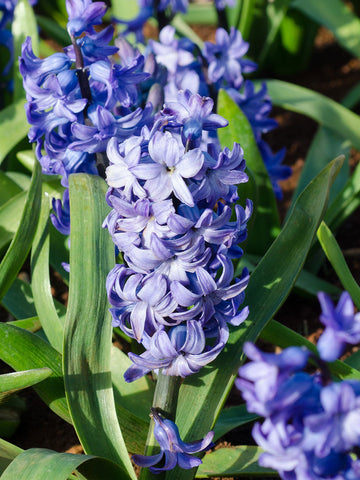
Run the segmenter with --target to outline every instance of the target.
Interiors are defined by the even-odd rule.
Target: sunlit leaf
[[[111,381],[110,364],[112,328],[105,286],[106,277],[115,262],[114,246],[108,232],[102,228],[102,223],[109,210],[105,200],[106,184],[102,178],[84,174],[70,175],[69,183],[70,187],[71,241],[70,262],[70,286],[64,342],[64,373],[66,394],[75,429],[86,453],[99,455],[110,459],[123,467],[123,478],[137,480],[129,458],[117,419]]]

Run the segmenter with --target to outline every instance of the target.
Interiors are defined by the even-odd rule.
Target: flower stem
[[[164,417],[173,421],[175,421],[177,403],[179,390],[182,378],[178,376],[163,375],[161,371],[159,371],[153,401],[153,408]],[[155,423],[151,419],[145,450],[145,455],[153,455],[159,453],[160,449],[158,444],[154,436],[154,427]],[[165,476],[166,472],[159,474],[153,474],[147,468],[141,469],[139,480],[162,480]]]

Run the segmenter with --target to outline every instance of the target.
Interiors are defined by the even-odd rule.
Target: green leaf
[[[358,164],[350,178],[329,207],[324,220],[331,229],[335,230],[356,210],[360,207],[360,164]]]
[[[34,239],[31,257],[31,274],[32,280],[31,284],[36,310],[42,326],[47,338],[52,346],[60,352],[62,352],[64,329],[64,320],[66,312],[66,308],[62,305],[62,318],[60,319],[54,304],[51,288],[49,266],[49,260],[50,238],[49,234],[50,214],[50,199],[47,193],[43,193],[42,198],[41,211],[37,230]]]
[[[340,44],[352,54],[356,57],[360,57],[360,21],[347,5],[340,0],[327,0],[326,3],[310,0],[292,0],[292,7],[300,10],[306,15],[310,17],[318,23],[328,28],[334,35]]]
[[[69,36],[66,29],[62,27],[59,23],[47,17],[40,15],[36,15],[36,19],[41,30],[47,34],[52,40],[56,42],[63,47],[67,46],[70,42]]]
[[[317,232],[317,237],[325,254],[340,280],[345,290],[347,290],[352,298],[357,308],[360,308],[360,288],[352,275],[341,250],[333,234],[326,224],[322,222]]]
[[[218,130],[219,139],[223,147],[233,148],[233,143],[236,142],[240,144],[244,151],[244,157],[248,166],[252,173],[258,192],[257,204],[254,205],[254,210],[252,222],[254,222],[249,229],[249,233],[247,242],[246,250],[250,252],[262,255],[270,245],[279,232],[280,224],[276,202],[272,186],[265,166],[254,137],[252,128],[244,114],[226,91],[220,89],[218,97],[218,113],[229,121],[229,125]],[[243,185],[239,185],[239,193],[241,201],[245,200],[242,190]]]
[[[222,410],[218,418],[214,427],[214,441],[217,440],[228,432],[238,427],[253,421],[257,419],[258,415],[248,412],[245,404],[229,407]]]
[[[295,282],[294,288],[298,293],[312,296],[316,296],[319,291],[323,291],[334,296],[341,294],[341,290],[334,285],[318,277],[312,273],[304,269],[303,268]],[[240,276],[244,267],[248,268],[249,272],[253,272],[261,257],[245,254],[237,266],[234,277]]]
[[[259,476],[263,478],[276,476],[276,472],[258,465],[258,458],[263,451],[260,447],[252,446],[236,446],[238,447],[221,448],[211,453],[205,455],[202,460],[203,461],[198,470],[195,478],[208,478],[217,476],[226,477],[234,476],[238,477]]]
[[[128,356],[116,347],[111,348],[111,370],[114,394],[115,406],[121,429],[127,448],[129,452],[143,454],[144,452],[150,420],[149,416],[154,390],[153,384],[146,375],[135,382],[129,383],[125,381],[124,376],[125,371],[129,368],[132,363]]]
[[[16,278],[10,287],[3,299],[1,303],[6,309],[9,312],[17,319],[24,319],[37,316],[30,284],[20,279]]]
[[[39,215],[41,203],[41,173],[40,164],[36,164],[33,174],[30,188],[26,200],[19,227],[0,265],[0,301],[16,277],[24,262],[30,249],[35,232]]]
[[[269,95],[274,105],[280,106],[284,108],[310,117],[320,124],[328,128],[339,136],[349,140],[355,148],[360,149],[360,137],[358,133],[360,130],[360,117],[340,104],[319,93],[303,87],[279,80],[266,80]],[[259,80],[256,84],[260,83]]]
[[[210,4],[202,3],[196,2],[198,3],[190,3],[188,9],[187,14],[181,15],[184,20],[187,24],[196,24],[217,25],[217,18],[216,11],[214,5]]]
[[[14,18],[12,22],[12,33],[14,44],[14,66],[13,70],[14,82],[14,100],[25,99],[25,92],[23,86],[23,80],[19,70],[19,66],[18,59],[21,54],[22,45],[29,35],[32,39],[32,43],[33,51],[37,56],[39,52],[39,47],[38,28],[33,9],[29,4],[28,0],[19,0],[14,11]]]
[[[16,456],[20,454],[23,450],[20,448],[2,439],[0,439],[0,476],[3,472]]]
[[[350,142],[348,140],[338,136],[333,130],[326,127],[321,127],[313,140],[307,154],[304,166],[302,170],[300,178],[292,198],[292,202],[298,197],[301,192],[312,179],[337,155],[344,154],[345,158],[345,163],[334,183],[330,193],[330,204],[343,188],[349,177]]]
[[[6,374],[0,375],[0,403],[4,401],[7,396],[17,391],[34,385],[42,381],[51,375],[52,373],[51,369],[47,368],[42,368],[29,370],[25,371],[19,371]]]
[[[119,0],[112,2],[111,8],[112,14],[115,18],[125,20],[129,20],[135,18],[139,12],[139,8],[138,4],[136,0]]]
[[[84,174],[76,174],[69,177],[71,228],[70,275],[70,287],[65,331],[64,354],[64,373],[66,394],[74,426],[86,453],[95,454],[106,457],[121,465],[124,470],[122,478],[136,479],[125,445],[117,419],[112,388],[110,366],[112,328],[105,285],[107,275],[114,265],[115,257],[114,246],[108,232],[102,228],[102,223],[109,210],[105,200],[106,184],[102,178]]]
[[[13,197],[21,192],[22,192],[22,190],[17,183],[12,180],[7,174],[1,171],[0,172],[0,207],[7,202]],[[0,225],[2,226],[1,219],[0,221]]]
[[[326,210],[330,187],[342,164],[342,158],[337,158],[326,167],[308,186],[299,197],[293,208],[288,220],[282,230],[252,274],[246,292],[245,300],[250,312],[248,318],[242,325],[231,332],[226,347],[212,365],[203,368],[198,374],[186,378],[180,389],[179,401],[176,422],[185,441],[201,438],[214,424],[230,390],[238,368],[244,360],[243,345],[245,341],[254,341],[285,300],[302,268],[318,227]],[[177,472],[166,478],[173,480],[191,479],[191,472]]]
[[[12,241],[14,235],[20,224],[21,217],[25,202],[26,198],[26,192],[21,191],[13,197],[0,207],[0,252]]]
[[[35,390],[45,403],[59,416],[69,423],[71,423],[71,419],[68,410],[65,395],[61,364],[62,362],[61,355],[45,341],[36,335],[17,327],[4,323],[0,323],[0,359],[17,371],[48,367],[52,370],[53,374],[41,383],[34,386]]]
[[[85,476],[87,480],[117,480],[125,478],[121,469],[114,463],[105,458],[101,458],[88,455],[79,455],[64,453],[60,453],[45,449],[33,448],[22,452],[16,456],[1,476],[1,480],[50,480],[67,480],[76,468]]]
[[[41,329],[41,325],[40,321],[38,317],[31,317],[29,318],[6,322],[10,325],[13,325],[28,331],[34,333]]]
[[[33,150],[23,150],[16,153],[16,156],[19,161],[27,170],[32,171],[33,171],[36,160]]]
[[[69,274],[64,268],[62,264],[65,263],[69,263],[69,238],[57,231],[53,225],[50,225],[50,263],[53,268],[58,272],[65,284],[69,284]]]
[[[1,140],[0,145],[0,165],[6,156],[12,149],[15,146],[25,137],[29,129],[29,126],[27,122],[24,106],[25,100],[20,98],[20,100],[8,106],[0,111],[0,136]]]
[[[180,34],[188,38],[202,50],[204,45],[204,43],[202,40],[188,24],[181,15],[174,15],[176,16],[172,19],[171,23],[176,29]]]
[[[6,176],[10,179],[15,183],[23,190],[28,191],[30,187],[31,181],[31,177],[28,175],[24,173],[15,171],[7,171]]]
[[[266,12],[269,28],[263,47],[257,59],[257,62],[260,66],[264,64],[271,48],[274,44],[275,39],[279,31],[281,24],[285,17],[291,0],[279,0],[274,2],[268,3],[266,8]]]

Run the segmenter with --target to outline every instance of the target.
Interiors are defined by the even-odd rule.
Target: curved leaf
[[[39,45],[38,28],[33,9],[30,5],[28,0],[18,0],[14,12],[14,16],[11,29],[12,31],[14,46],[14,66],[13,70],[14,84],[14,97],[15,101],[22,98],[25,99],[25,91],[23,87],[23,80],[19,70],[18,58],[21,54],[21,47],[28,35],[32,38],[32,45],[35,55],[39,55]]]
[[[50,210],[50,199],[46,192],[42,197],[40,217],[38,227],[36,232],[32,249],[31,260],[31,275],[32,281],[31,283],[35,306],[43,329],[51,345],[60,352],[62,352],[64,328],[64,320],[61,321],[55,307],[51,291],[49,267],[49,256],[50,240],[49,236]],[[62,306],[62,315],[65,316],[66,312],[66,308]]]
[[[327,0],[326,3],[320,1],[306,0],[292,0],[292,7],[299,9],[306,15],[310,17],[318,23],[328,28],[334,35],[340,44],[356,57],[360,57],[360,20],[350,9],[345,3],[340,0]]]
[[[266,80],[267,89],[274,105],[280,106],[284,108],[310,117],[320,124],[328,128],[339,136],[349,140],[355,148],[360,149],[360,138],[359,134],[360,128],[360,117],[340,104],[329,98],[321,94],[311,90],[288,82],[277,80]]]
[[[31,369],[48,367],[53,371],[52,375],[39,384],[35,385],[34,389],[46,404],[59,416],[69,423],[71,422],[65,397],[64,385],[62,376],[61,359],[61,355],[45,341],[36,335],[15,326],[4,323],[0,323],[0,359],[18,371]]]
[[[60,453],[45,449],[34,448],[22,452],[12,461],[1,476],[1,480],[50,480],[67,480],[74,470],[77,469],[85,476],[87,480],[102,480],[105,478],[108,480],[118,480],[124,478],[122,470],[114,463],[104,458],[86,455],[80,455],[65,453]]]
[[[0,136],[1,140],[0,145],[0,165],[6,156],[11,150],[21,139],[25,137],[29,129],[29,126],[27,122],[24,106],[24,99],[22,99],[4,108],[0,113]]]
[[[216,476],[226,477],[233,476],[261,476],[261,478],[272,477],[277,474],[272,470],[259,466],[258,459],[263,450],[259,447],[255,446],[236,446],[238,447],[221,448],[211,453],[206,454],[202,460],[203,462],[200,466],[196,474],[196,478],[208,478]]]
[[[49,377],[52,373],[51,369],[46,367],[44,368],[35,369],[23,371],[19,371],[1,375],[0,378],[0,403],[10,394],[14,392],[28,387],[36,384]]]
[[[252,128],[244,114],[234,100],[230,97],[226,91],[220,89],[218,97],[218,106],[217,113],[229,120],[229,126],[219,129],[218,134],[220,142],[223,147],[233,148],[233,143],[236,142],[240,144],[244,151],[244,156],[247,165],[250,169],[257,189],[257,203],[254,207],[254,218],[249,222],[254,222],[249,228],[249,233],[246,245],[246,250],[252,253],[256,253],[262,255],[276,237],[280,229],[280,224],[277,206],[272,186],[265,166],[255,140]],[[246,184],[241,184],[238,188],[241,201],[245,201],[247,192],[243,188],[248,188]]]
[[[343,254],[334,236],[331,231],[323,221],[318,230],[317,235],[318,239],[325,254],[340,280],[345,290],[347,290],[358,308],[360,308],[360,287],[355,280],[346,262]]]
[[[41,203],[41,172],[40,165],[38,162],[34,169],[31,185],[27,196],[19,227],[0,265],[0,300],[1,300],[16,277],[26,258],[30,249],[37,225]]]
[[[254,341],[285,300],[302,268],[318,227],[325,213],[330,187],[342,164],[342,159],[338,158],[332,162],[310,183],[297,200],[284,227],[251,276],[246,292],[245,302],[249,305],[250,313],[248,319],[238,328],[231,332],[227,346],[211,366],[206,367],[198,374],[186,378],[180,390],[178,408],[176,420],[181,434],[186,441],[201,438],[213,425],[230,390],[238,368],[245,358],[242,349],[244,341]],[[192,478],[192,472],[177,472],[166,478],[173,480],[183,480]]]
[[[26,192],[20,191],[0,207],[0,251],[4,249],[12,240],[14,235],[20,224],[21,217],[25,202],[26,198]]]
[[[102,178],[84,174],[70,175],[69,183],[70,191],[71,238],[70,264],[70,285],[64,344],[64,373],[66,394],[74,426],[86,453],[95,454],[106,457],[121,465],[124,470],[122,478],[136,479],[121,432],[116,414],[111,379],[110,362],[112,329],[105,285],[106,277],[114,264],[115,258],[114,246],[108,232],[102,228],[103,221],[109,210],[105,200],[106,184]]]
[[[20,454],[23,450],[20,448],[2,439],[0,439],[0,476],[3,472],[16,456]]]

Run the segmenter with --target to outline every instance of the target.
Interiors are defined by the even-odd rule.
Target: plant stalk
[[[179,390],[182,378],[178,376],[163,375],[161,369],[157,379],[153,402],[153,408],[157,410],[162,416],[172,421],[175,421],[176,412]],[[145,455],[153,455],[159,453],[159,446],[154,436],[154,428],[155,424],[153,420],[151,420],[145,450]],[[140,473],[139,480],[162,480],[165,478],[166,472],[159,474],[152,474],[148,468],[143,468]]]

